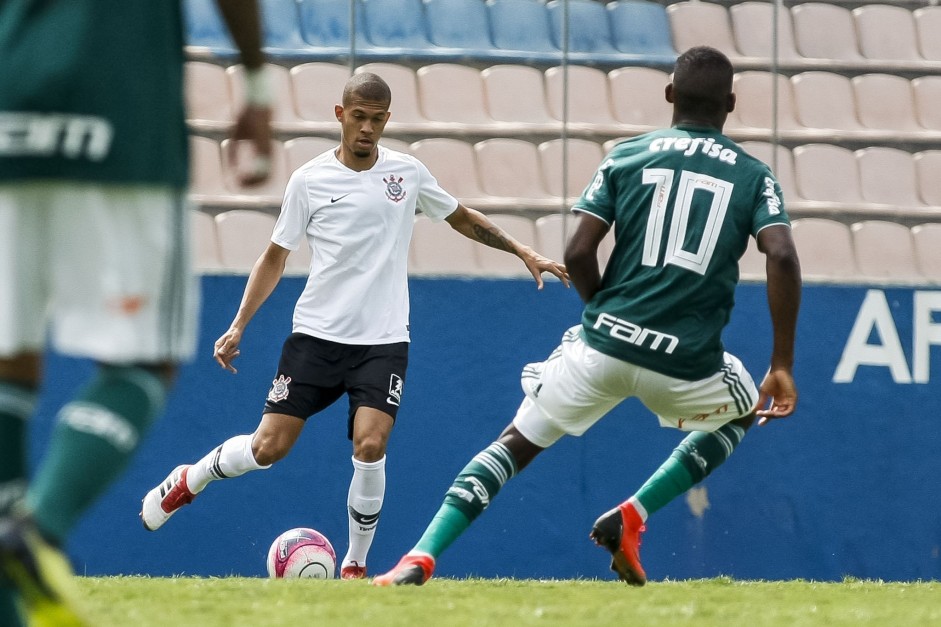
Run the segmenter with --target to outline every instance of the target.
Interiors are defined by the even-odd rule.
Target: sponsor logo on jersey
[[[765,177],[763,194],[767,199],[768,215],[779,215],[780,213],[781,201],[775,190],[775,181],[770,177]]]
[[[404,383],[401,377],[393,373],[390,378],[389,392],[388,393],[387,402],[393,405],[400,406],[401,398]]]
[[[110,152],[114,131],[112,124],[105,118],[86,115],[25,113],[21,112],[0,113],[0,156],[15,157],[63,157],[69,159],[83,158],[97,162],[106,158]]]
[[[275,403],[285,400],[289,395],[289,391],[288,386],[291,381],[291,377],[286,377],[282,374],[272,382],[272,387],[266,399],[270,402]]]
[[[644,328],[634,323],[619,318],[610,314],[601,312],[592,328],[599,330],[606,327],[610,336],[617,339],[639,347],[647,348],[653,351],[660,351],[671,355],[679,343],[679,339],[675,336],[651,329]]]
[[[391,201],[398,202],[405,198],[406,194],[406,190],[402,186],[403,177],[398,177],[394,174],[392,174],[387,178],[383,178],[383,180],[386,184],[386,195]]]
[[[652,152],[660,152],[670,150],[682,152],[683,156],[689,157],[698,152],[706,156],[735,166],[738,153],[715,142],[714,138],[663,137],[652,140],[648,148]]]

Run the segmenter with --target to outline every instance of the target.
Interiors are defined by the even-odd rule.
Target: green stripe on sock
[[[0,381],[0,514],[8,511],[13,504],[21,499],[25,491],[27,470],[27,443],[28,423],[34,412],[37,400],[36,390],[7,381]]]

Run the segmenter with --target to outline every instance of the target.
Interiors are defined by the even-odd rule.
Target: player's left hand
[[[798,395],[792,375],[789,371],[781,369],[773,369],[767,373],[759,389],[759,399],[755,408],[755,414],[759,417],[758,426],[766,425],[770,420],[784,418],[791,415],[796,408]]]
[[[566,288],[570,287],[570,280],[565,265],[545,257],[536,252],[531,249],[527,248],[523,257],[523,261],[535,279],[537,284],[537,288],[541,290],[544,285],[542,274],[544,272],[548,272],[560,279]]]
[[[272,113],[269,107],[247,105],[238,115],[228,147],[228,157],[238,173],[238,178],[241,185],[246,186],[254,186],[262,183],[268,179],[271,171],[271,145],[272,135],[270,122]],[[239,145],[242,140],[247,141],[251,148],[250,164],[239,166]]]

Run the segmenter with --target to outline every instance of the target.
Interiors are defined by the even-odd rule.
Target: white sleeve
[[[281,210],[273,230],[271,241],[279,246],[292,251],[297,250],[306,238],[306,232],[311,216],[309,197],[305,181],[307,176],[299,170],[293,173],[286,187]]]
[[[457,199],[441,188],[434,177],[423,163],[415,159],[419,173],[419,194],[417,204],[417,208],[434,222],[440,222],[456,210],[458,203]]]

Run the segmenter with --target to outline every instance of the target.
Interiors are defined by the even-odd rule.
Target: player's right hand
[[[231,164],[235,167],[239,181],[244,186],[253,186],[261,184],[269,177],[271,170],[272,135],[270,122],[272,113],[270,107],[247,105],[242,109],[237,118],[228,147],[228,157]],[[248,164],[239,164],[239,147],[243,140],[251,147]]]
[[[758,426],[766,424],[770,420],[790,416],[796,408],[798,395],[792,374],[788,370],[774,369],[767,373],[759,388],[759,399],[755,408],[755,414],[759,417]]]
[[[235,328],[231,328],[215,342],[213,355],[218,364],[224,369],[237,374],[237,369],[232,365],[232,361],[240,355],[239,346],[242,334],[240,329]]]

